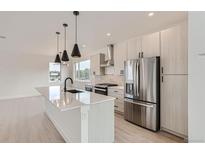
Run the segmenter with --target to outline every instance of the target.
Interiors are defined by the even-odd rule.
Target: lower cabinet
[[[163,75],[163,80],[161,83],[161,116],[160,114],[161,120],[161,129],[182,137],[187,137],[188,131],[188,75]]]
[[[122,100],[116,99],[115,102],[115,107],[114,105],[115,111],[121,112],[119,113],[124,113],[124,101]]]
[[[116,98],[115,103],[115,107],[114,105],[115,111],[122,113],[124,113],[124,90],[116,88],[117,87],[109,87],[108,90],[108,95]]]

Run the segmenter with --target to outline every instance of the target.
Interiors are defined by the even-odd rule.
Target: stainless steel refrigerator
[[[129,121],[138,125],[154,131],[158,131],[160,126],[160,58],[158,57],[152,57],[150,58],[141,58],[134,60],[129,60],[124,63],[124,67],[125,72],[124,83],[125,88],[124,95],[125,99],[124,108],[124,118],[128,121]]]

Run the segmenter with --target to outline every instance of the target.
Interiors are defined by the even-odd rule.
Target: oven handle
[[[97,88],[93,88],[96,90],[102,91],[106,92],[108,90]]]
[[[125,102],[127,102],[138,105],[151,108],[154,108],[154,105],[152,104],[144,104],[131,101],[130,101],[126,99],[125,98]]]

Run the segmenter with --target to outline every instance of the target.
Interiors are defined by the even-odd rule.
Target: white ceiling
[[[63,50],[63,28],[62,24],[67,22],[68,26],[68,35],[68,51],[71,51],[73,46],[74,40],[74,28],[75,24],[74,19],[72,12],[0,12],[0,35],[8,37],[5,39],[0,39],[0,52],[9,52],[33,54],[39,54],[54,55],[56,52],[56,36],[55,32],[60,30],[61,34],[61,50]],[[81,50],[82,52],[93,51],[105,47],[109,43],[115,43],[132,37],[141,34],[159,30],[160,29],[176,23],[187,18],[187,12],[155,12],[155,15],[152,17],[148,17],[148,12],[139,12],[80,12],[80,15],[78,19],[78,35],[79,45],[86,44],[86,48]],[[113,35],[109,39],[106,35],[107,31]]]

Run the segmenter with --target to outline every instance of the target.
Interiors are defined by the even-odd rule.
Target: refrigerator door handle
[[[137,95],[139,98],[140,93],[139,95],[140,91],[140,73],[139,60],[137,63]]]
[[[133,87],[134,85],[133,89],[134,93],[134,97],[136,97],[138,93],[137,90],[137,85],[138,87],[137,82],[138,81],[134,81],[137,80],[137,76],[135,75],[137,75],[136,68],[137,62],[134,62],[133,65],[133,79],[134,83]]]
[[[146,107],[153,108],[154,106],[155,105],[147,104],[143,104],[134,102],[133,104],[134,104]]]
[[[154,108],[154,105],[152,104],[147,104],[135,102],[127,99],[125,99],[125,102],[127,102],[141,106],[152,108]]]

